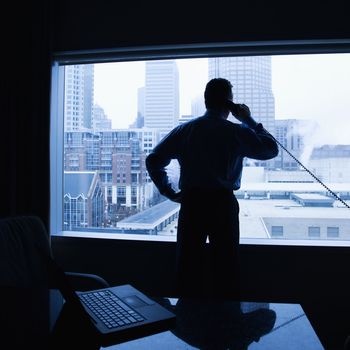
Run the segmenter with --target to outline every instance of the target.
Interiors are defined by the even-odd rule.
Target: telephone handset
[[[350,206],[343,200],[333,191],[327,186],[315,175],[306,167],[289,151],[268,131],[264,128],[262,129],[271,136],[278,145],[302,167],[305,171],[309,173],[312,178],[313,178],[325,188],[336,200],[340,201],[343,205],[349,209],[350,209]],[[238,113],[238,110],[240,105],[236,104],[231,101],[229,101],[231,111],[234,115]]]

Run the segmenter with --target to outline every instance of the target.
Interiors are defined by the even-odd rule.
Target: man
[[[150,176],[162,195],[181,204],[178,223],[177,242],[177,285],[180,296],[194,296],[237,297],[239,283],[238,278],[239,206],[233,192],[240,188],[240,184],[244,157],[262,160],[269,160],[278,154],[278,147],[273,138],[253,119],[247,106],[233,103],[232,85],[228,80],[221,78],[214,78],[207,83],[204,94],[207,112],[203,115],[173,129],[154,149],[146,160],[146,166]],[[177,159],[180,165],[179,193],[172,188],[165,168],[172,159]],[[227,121],[230,112],[242,123],[238,124]],[[209,259],[206,258],[207,247],[209,251]],[[205,243],[209,238],[209,245]]]

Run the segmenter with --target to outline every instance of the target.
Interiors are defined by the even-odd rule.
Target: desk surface
[[[290,350],[302,349],[315,350],[324,349],[301,306],[297,304],[237,302],[229,301],[222,302],[216,301],[169,299],[169,308],[177,315],[177,324],[175,329],[147,337],[108,347],[102,349],[129,350],[135,349],[139,350],[188,349],[228,349],[239,350],[243,349],[256,350],[266,350],[277,349]]]
[[[169,299],[165,298],[156,300],[176,314],[176,327],[168,331],[105,348],[109,350],[131,350],[198,349],[232,349],[236,350],[247,349],[252,350],[305,349],[309,350],[324,349],[301,306],[297,304],[269,303],[237,302],[232,301]],[[12,346],[5,348],[18,349],[31,348],[31,344],[37,349],[47,349],[46,344],[45,334],[49,335],[53,319],[50,315],[55,308],[53,304],[54,298],[42,290],[15,289],[2,290],[0,297],[1,312],[0,317],[0,325],[3,329],[0,348],[7,342]],[[82,339],[86,338],[86,333],[77,340],[80,345]],[[78,319],[75,323],[80,329],[81,323]]]

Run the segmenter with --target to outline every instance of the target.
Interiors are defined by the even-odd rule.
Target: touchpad
[[[123,298],[123,301],[129,305],[136,308],[148,305],[147,303],[142,300],[138,297],[134,295],[132,296],[130,296]]]

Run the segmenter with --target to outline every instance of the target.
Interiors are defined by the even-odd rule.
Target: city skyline
[[[329,54],[327,55],[304,55],[272,56],[272,90],[275,96],[276,119],[312,119],[317,121],[320,125],[318,132],[313,134],[310,143],[315,146],[325,144],[348,143],[348,136],[346,130],[338,126],[349,116],[350,106],[350,100],[348,96],[348,83],[350,76],[349,54]],[[137,89],[145,85],[145,62],[123,62],[121,63],[113,63],[95,64],[95,102],[101,106],[112,121],[112,128],[127,128],[135,121],[137,114]],[[207,59],[182,59],[176,61],[178,65],[180,74],[179,84],[180,88],[180,110],[179,117],[191,114],[191,103],[192,99],[203,93],[208,77],[208,64]],[[119,94],[122,98],[116,98]]]
[[[144,233],[157,234],[165,228],[175,233],[177,209],[169,208],[162,215],[162,223],[158,226],[158,218],[146,231],[134,222],[140,214],[143,219],[155,205],[166,205],[147,175],[145,168],[145,158],[162,136],[161,132],[169,131],[181,121],[190,119],[191,115],[179,113],[179,93],[183,95],[186,87],[188,97],[187,101],[192,108],[192,99],[202,93],[208,78],[221,76],[234,81],[233,92],[237,103],[247,103],[256,119],[275,132],[276,138],[306,165],[311,160],[310,169],[326,183],[332,182],[332,188],[339,188],[338,184],[346,184],[339,191],[339,195],[348,198],[348,148],[339,145],[317,149],[313,141],[316,131],[311,120],[292,118],[275,120],[274,92],[272,86],[271,57],[258,57],[216,58],[205,60],[207,67],[197,65],[204,60],[172,60],[130,63],[101,65],[109,75],[109,81],[113,86],[117,80],[121,89],[117,101],[123,101],[126,108],[134,107],[133,113],[117,108],[117,115],[123,116],[130,113],[131,119],[121,118],[129,124],[111,129],[110,116],[105,104],[94,97],[98,91],[116,93],[104,82],[103,88],[95,87],[95,65],[78,65],[66,70],[65,93],[64,174],[65,193],[64,200],[65,227],[118,227],[123,230],[137,228]],[[288,199],[292,195],[304,202],[316,206],[333,203],[324,191],[312,178],[300,170],[298,164],[283,153],[269,165],[252,162],[244,170],[246,176],[241,188],[236,194],[239,199]],[[321,61],[324,72],[320,75],[320,66],[315,68],[306,81],[300,78],[300,72],[309,64],[315,65],[314,59],[305,63],[305,58],[299,57],[292,62],[286,56],[287,64],[298,67],[299,75],[295,74],[294,83],[300,84],[300,89],[293,88],[297,92],[314,85],[316,80],[322,77],[324,84],[319,88],[333,98],[331,105],[335,106],[334,97],[347,97],[341,93],[347,90],[339,83],[346,72],[337,64],[338,76],[325,69],[325,63]],[[272,222],[266,221],[262,233],[268,237],[284,235],[284,219]],[[318,228],[317,234],[326,233],[335,238],[343,234],[344,228],[339,226],[327,226],[327,230]],[[178,167],[168,167],[169,178],[175,189],[178,183]],[[310,90],[307,96],[309,104],[319,106],[320,96],[311,96],[316,91]],[[97,180],[84,190],[81,185],[85,184],[86,171]],[[182,70],[182,76],[194,81],[178,85],[178,69]],[[314,226],[304,226],[302,234],[315,234]],[[204,81],[196,80],[193,70],[184,75],[183,68],[190,69],[196,67],[198,76]],[[292,80],[277,76],[289,86],[285,93],[291,91]],[[68,175],[75,176],[74,186],[69,189]],[[127,99],[128,91],[135,91],[135,100]],[[338,131],[341,125],[333,116],[332,121]],[[295,94],[286,94],[290,100],[297,98]],[[97,222],[93,223],[91,214],[96,213]],[[205,109],[197,108],[198,113],[203,113]],[[286,70],[286,62],[282,62],[282,68]],[[309,191],[313,188],[311,197],[305,191]],[[341,91],[332,95],[330,90]],[[329,99],[323,98],[326,106]],[[304,184],[300,189],[294,186]],[[272,226],[266,231],[267,224]],[[335,66],[334,58],[331,67]]]

